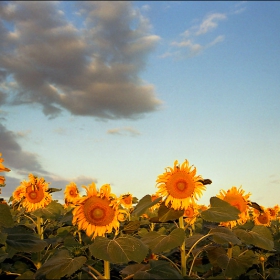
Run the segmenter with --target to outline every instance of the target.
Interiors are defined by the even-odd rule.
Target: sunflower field
[[[199,205],[198,200],[212,181],[196,174],[196,170],[186,159],[181,165],[176,160],[173,166],[166,168],[162,174],[157,176],[155,193],[146,195],[139,200],[129,192],[118,197],[113,193],[108,183],[97,189],[95,182],[83,187],[87,194],[82,196],[75,182],[71,182],[62,189],[51,188],[44,179],[31,174],[16,187],[9,201],[0,198],[0,279],[7,279],[192,279],[280,279],[280,220],[278,204],[267,208],[251,201],[250,194],[241,188],[233,187],[210,198],[209,205]],[[60,203],[52,198],[52,192],[64,191],[64,204]],[[0,172],[10,172],[9,168],[5,167],[0,153]],[[5,187],[5,177],[0,175],[0,186]]]

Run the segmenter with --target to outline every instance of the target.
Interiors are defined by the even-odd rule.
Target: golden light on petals
[[[119,216],[118,203],[114,200],[115,195],[110,192],[111,190],[110,185],[105,185],[101,187],[100,191],[97,191],[96,187],[93,182],[88,188],[85,187],[88,195],[77,200],[76,205],[73,211],[73,224],[78,226],[79,230],[85,230],[88,236],[94,236],[91,238],[95,238],[97,236],[103,236],[107,233],[111,233],[114,228],[118,232],[119,224],[118,218]]]
[[[173,169],[170,167],[166,168],[166,172],[161,175],[159,175],[156,182],[157,182],[158,191],[155,194],[164,198],[165,198],[165,204],[168,208],[170,206],[176,210],[183,209],[187,209],[190,204],[194,203],[200,196],[201,198],[202,193],[206,188],[201,181],[203,177],[196,175],[196,167],[189,166],[189,162],[186,160],[180,165],[176,159]]]
[[[279,208],[279,206],[277,205],[273,206],[275,207],[270,207],[266,209],[268,210],[270,214],[271,220],[276,220],[278,216]]]
[[[254,219],[254,221],[255,225],[259,225],[268,226],[270,225],[271,221],[270,211],[267,209],[263,208],[263,212],[258,214],[259,215],[255,214]]]
[[[80,197],[78,189],[75,183],[73,182],[72,182],[66,186],[64,193],[65,204],[66,206],[70,205],[75,204],[75,203]]]
[[[120,203],[123,207],[128,208],[128,209],[132,207],[132,203],[133,199],[132,194],[128,193],[128,194],[121,195],[120,202]]]
[[[244,224],[249,218],[249,212],[248,201],[249,197],[251,194],[249,193],[245,195],[245,191],[240,187],[237,189],[234,185],[232,188],[226,191],[222,190],[220,192],[217,196],[219,198],[227,202],[238,209],[240,211],[239,218],[237,221],[233,221],[222,223],[222,225],[227,226],[233,227],[237,224]]]
[[[0,176],[0,185],[4,185],[5,183],[5,177],[4,176]]]
[[[10,169],[5,167],[2,163],[3,161],[4,163],[4,159],[2,157],[1,159],[2,153],[0,153],[0,172],[9,172],[10,170]]]
[[[29,177],[30,180],[21,182],[21,184],[13,193],[13,204],[20,202],[22,207],[26,208],[26,211],[29,212],[42,208],[46,207],[52,200],[52,199],[51,195],[47,192],[48,188],[48,183],[45,182],[44,178],[39,178],[35,176],[32,174],[30,174]]]

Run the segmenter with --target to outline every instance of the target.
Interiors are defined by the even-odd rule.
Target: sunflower
[[[52,200],[51,196],[48,192],[48,183],[45,182],[44,178],[39,178],[33,175],[34,174],[29,174],[29,181],[25,181],[21,182],[21,184],[13,193],[13,198],[14,198],[13,202],[14,204],[18,202],[20,202],[22,207],[26,208],[26,211],[29,212],[42,208],[46,207]]]
[[[195,202],[202,195],[202,191],[206,189],[202,182],[203,178],[199,175],[196,176],[196,168],[192,166],[189,166],[189,161],[185,160],[180,167],[180,165],[176,159],[173,168],[169,167],[165,169],[167,171],[161,175],[159,175],[156,181],[157,183],[158,190],[156,194],[164,198],[165,198],[165,204],[168,208],[170,206],[176,210],[187,209],[189,205]]]
[[[274,207],[270,207],[266,209],[270,212],[271,221],[272,220],[277,220],[278,216],[279,209],[279,205],[275,205]]]
[[[227,202],[238,209],[240,211],[239,218],[237,221],[222,222],[221,225],[233,228],[236,224],[244,224],[249,218],[249,212],[248,199],[251,194],[249,193],[245,195],[245,191],[241,189],[241,186],[237,189],[234,185],[232,188],[227,191],[223,190],[221,190],[217,197]]]
[[[149,211],[153,212],[157,210],[159,208],[162,201],[160,201],[148,209],[151,210]],[[157,194],[152,194],[151,197],[152,202],[158,198],[161,197]]]
[[[0,172],[8,172],[11,170],[7,168],[1,163],[5,161],[4,160],[3,158],[0,158],[0,167]],[[2,153],[0,153],[0,157],[2,156]]]
[[[256,209],[255,208],[253,212],[253,216],[254,224],[257,225],[270,226],[271,220],[271,215],[269,209],[262,206],[261,207],[261,212]]]
[[[74,205],[78,198],[79,199],[80,197],[79,192],[77,187],[75,183],[73,182],[72,182],[66,186],[64,193],[65,202],[65,206]]]
[[[184,219],[184,220],[187,224],[192,225],[195,223],[196,219],[197,216],[199,212],[198,210],[198,206],[195,204],[191,204],[193,205],[189,205],[188,208],[186,208],[183,215]]]
[[[133,203],[133,199],[132,194],[129,193],[121,195],[120,200],[120,204],[125,208],[129,209],[131,208]]]
[[[0,168],[0,172],[8,172],[11,170],[7,168],[1,163],[5,161],[4,160],[3,158],[0,158]],[[1,187],[5,186],[5,178],[4,176],[0,176],[0,186],[3,186]],[[2,156],[2,153],[0,153],[0,157]],[[1,194],[1,190],[0,188],[0,192]]]
[[[0,185],[5,185],[5,177],[4,176],[0,176]]]
[[[107,233],[111,233],[114,228],[117,234],[119,227],[118,215],[119,211],[118,209],[119,205],[115,195],[111,193],[111,187],[107,184],[102,186],[98,192],[94,182],[88,188],[84,187],[86,190],[87,195],[77,200],[76,205],[73,211],[73,217],[72,224],[77,225],[79,230],[85,230],[88,236],[94,235],[92,237],[93,240],[96,236],[103,236]]]

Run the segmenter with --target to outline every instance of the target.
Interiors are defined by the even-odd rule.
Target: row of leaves
[[[132,275],[134,279],[183,279],[176,265],[176,259],[171,261],[173,255],[178,253],[178,247],[185,242],[190,261],[194,260],[194,256],[206,254],[208,262],[204,267],[196,267],[204,272],[211,267],[219,268],[218,276],[235,278],[245,273],[258,262],[255,254],[256,250],[277,253],[278,241],[275,241],[271,229],[263,226],[255,226],[250,223],[243,227],[237,227],[233,230],[217,226],[219,222],[234,220],[238,218],[239,211],[227,203],[215,197],[210,199],[211,208],[201,212],[197,224],[198,231],[191,236],[186,233],[187,231],[176,226],[177,219],[182,216],[183,211],[176,211],[161,204],[156,215],[148,220],[140,217],[159,201],[152,202],[151,197],[147,195],[139,201],[131,215],[131,220],[123,224],[119,236],[96,237],[93,242],[83,232],[79,242],[77,229],[72,224],[72,211],[66,210],[58,202],[54,201],[45,208],[34,211],[28,218],[24,210],[14,211],[8,205],[0,204],[0,255],[1,271],[18,274],[17,279],[59,279],[65,277],[74,277],[79,273],[81,278],[86,277],[90,271],[99,272],[102,279],[102,259],[115,265],[122,277],[128,277]],[[37,217],[44,219],[44,240],[40,239],[35,231],[34,225]],[[143,261],[152,254],[157,254],[161,259]],[[228,255],[228,245],[232,247],[232,256]],[[152,223],[154,227],[154,231],[149,230]],[[277,275],[277,271],[272,272]]]

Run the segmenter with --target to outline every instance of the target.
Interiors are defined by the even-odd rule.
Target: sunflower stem
[[[110,262],[105,260],[104,261],[104,275],[105,279],[110,279]]]
[[[183,277],[186,276],[186,262],[185,245],[185,239],[183,243],[180,247],[181,255],[181,273]],[[182,215],[179,219],[179,227],[183,229],[184,229],[184,222],[183,217]]]

